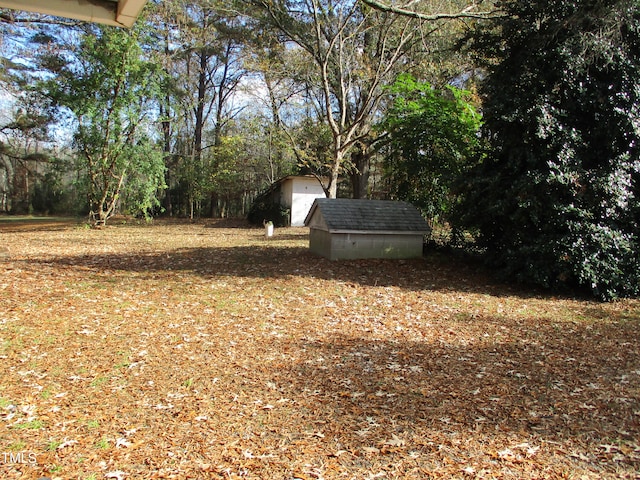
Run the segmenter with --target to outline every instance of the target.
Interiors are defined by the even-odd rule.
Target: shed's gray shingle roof
[[[420,212],[412,205],[406,202],[397,201],[355,199],[319,199],[315,200],[305,221],[305,225],[309,225],[312,216],[319,210],[327,226],[329,231],[375,231],[428,233],[430,229]]]

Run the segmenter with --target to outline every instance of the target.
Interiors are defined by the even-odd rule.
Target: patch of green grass
[[[13,426],[13,428],[18,429],[36,430],[40,429],[44,427],[44,422],[41,420],[37,419],[26,422],[17,424]]]
[[[130,356],[128,352],[123,351],[119,351],[118,354],[122,359],[122,360],[114,365],[114,369],[118,369],[125,368],[129,367],[131,363],[129,360]]]
[[[97,377],[89,384],[93,387],[99,387],[108,382],[109,380],[109,378],[104,376],[100,376],[98,377]]]
[[[60,216],[45,216],[23,215],[4,215],[0,217],[0,223],[32,223],[34,224],[46,222],[75,222],[78,220],[74,217]]]
[[[45,450],[52,452],[52,451],[56,451],[58,447],[62,444],[62,442],[53,440],[48,442],[45,448]]]
[[[7,446],[7,450],[12,451],[22,451],[26,448],[26,443],[22,441],[18,441],[16,442],[11,443]]]
[[[0,353],[7,353],[11,351],[15,351],[18,352],[22,351],[24,347],[24,342],[23,344],[22,338],[17,338],[13,340],[4,340],[0,346]]]
[[[110,447],[110,443],[108,439],[104,438],[102,438],[95,444],[96,448],[98,448],[104,450],[108,449]]]
[[[12,404],[11,403],[8,399],[7,399],[0,397],[0,408],[5,408]]]
[[[100,425],[99,421],[95,420],[89,420],[87,423],[87,427],[91,429],[94,429],[99,427]]]
[[[189,378],[183,382],[183,386],[188,389],[191,389],[194,383],[194,379],[193,378]]]

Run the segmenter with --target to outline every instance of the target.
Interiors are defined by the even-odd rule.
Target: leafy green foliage
[[[151,141],[142,141],[131,151],[130,155],[126,160],[129,166],[128,172],[121,192],[122,206],[125,213],[144,217],[148,219],[153,213],[158,211],[160,204],[158,198],[158,192],[165,187],[163,154]]]
[[[156,191],[163,186],[164,165],[161,154],[155,147],[149,132],[150,99],[157,94],[158,67],[144,60],[136,32],[104,27],[96,35],[88,34],[82,37],[75,59],[67,62],[43,87],[58,108],[72,112],[76,125],[74,142],[79,154],[79,171],[84,173],[82,183],[84,187],[90,214],[94,223],[104,224],[120,205],[126,211],[146,214],[152,207],[157,206]]]
[[[73,210],[72,203],[73,197],[72,192],[65,188],[63,176],[69,171],[69,167],[68,162],[54,157],[51,161],[51,167],[42,177],[35,186],[31,201],[34,212],[50,214],[56,214],[65,213]]]
[[[483,89],[485,133],[492,143],[492,151],[465,182],[466,200],[459,212],[461,224],[478,232],[480,245],[487,249],[487,259],[509,276],[525,281],[555,287],[581,285],[603,299],[640,294],[639,220],[640,204],[638,178],[640,171],[640,5],[630,1],[511,0],[501,3],[508,15],[498,22],[497,29],[476,38],[477,50],[492,42],[497,62],[489,66],[490,72]]]
[[[246,160],[244,150],[245,145],[243,139],[237,136],[225,136],[219,139],[219,144],[213,148],[214,163],[211,174],[211,189],[219,195],[228,196],[233,196],[244,191],[243,172],[247,170],[242,167],[242,163]]]
[[[465,169],[474,156],[479,144],[478,133],[481,117],[472,105],[470,92],[450,86],[443,90],[437,90],[427,83],[418,82],[409,75],[401,75],[389,90],[394,98],[394,103],[381,127],[388,132],[390,140],[389,153],[385,161],[386,173],[390,181],[393,196],[410,202],[419,207],[428,218],[435,219],[446,217],[457,197],[451,191],[452,183]]]

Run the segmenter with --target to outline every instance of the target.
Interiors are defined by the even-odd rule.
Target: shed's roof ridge
[[[406,232],[427,233],[431,230],[416,207],[406,201],[359,199],[341,199],[317,198],[305,220],[305,225],[309,225],[312,216],[319,211],[329,231],[345,231]]]

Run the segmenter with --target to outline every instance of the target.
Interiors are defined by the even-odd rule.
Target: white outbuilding
[[[326,194],[320,181],[316,177],[300,175],[283,177],[275,182],[254,200],[254,205],[269,213],[260,213],[263,217],[253,219],[253,223],[269,220],[280,226],[303,227],[305,219],[313,203],[316,198],[325,198]]]
[[[315,199],[327,197],[324,190],[318,179],[312,176],[290,176],[280,180],[281,188],[281,204],[290,209],[290,226],[295,227],[300,227],[304,226],[304,222],[307,215],[310,210]]]

